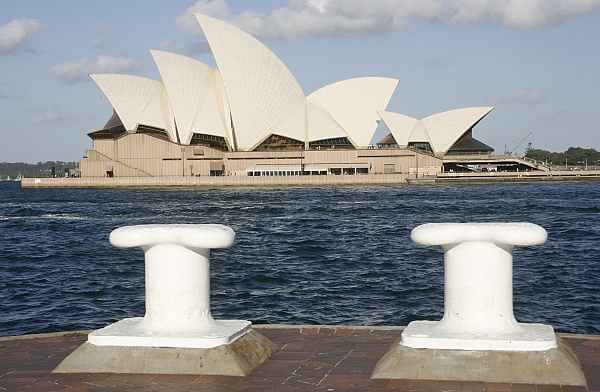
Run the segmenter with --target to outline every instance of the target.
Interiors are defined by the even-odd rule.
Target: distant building
[[[481,107],[452,110],[419,120],[385,110],[399,81],[391,78],[367,77],[344,80],[324,87],[307,96],[289,70],[277,56],[255,38],[234,26],[208,16],[195,14],[216,59],[217,67],[213,68],[197,60],[164,51],[151,51],[163,81],[128,75],[106,74],[90,75],[113,106],[114,113],[103,129],[89,134],[93,141],[93,149],[88,151],[79,166],[81,177],[213,176],[232,175],[245,176],[316,175],[439,172],[443,170],[443,156],[460,154],[491,154],[494,149],[472,138],[472,129],[493,108]],[[391,133],[376,145],[370,145],[380,120],[384,121]]]

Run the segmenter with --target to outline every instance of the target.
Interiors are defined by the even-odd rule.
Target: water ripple
[[[211,309],[216,318],[248,319],[256,323],[388,325],[405,325],[414,320],[439,320],[443,313],[443,252],[439,248],[417,246],[410,241],[410,231],[420,224],[434,222],[482,222],[521,221],[539,224],[549,232],[546,245],[514,249],[514,311],[518,321],[549,323],[561,332],[600,334],[600,241],[600,184],[535,184],[503,185],[338,187],[135,189],[24,189],[6,181],[0,184],[0,277],[4,284],[0,294],[3,310],[0,322],[0,336],[97,328],[124,318],[144,315],[144,261],[141,249],[117,249],[108,244],[108,233],[120,226],[153,223],[222,223],[237,231],[234,247],[211,251]]]

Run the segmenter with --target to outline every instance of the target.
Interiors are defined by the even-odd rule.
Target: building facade
[[[493,109],[488,107],[458,109],[419,120],[385,110],[399,81],[393,78],[365,77],[339,81],[306,95],[290,71],[277,56],[259,41],[235,26],[208,16],[196,14],[196,18],[207,39],[217,64],[214,68],[194,59],[173,53],[153,50],[152,55],[161,76],[161,81],[130,75],[102,74],[90,76],[113,106],[114,114],[102,129],[89,134],[93,141],[93,149],[87,151],[79,166],[80,177],[259,176],[344,175],[437,173],[443,170],[443,156],[459,152],[489,154],[494,150],[472,138],[473,127]],[[389,128],[391,134],[378,144],[371,144],[380,120]]]

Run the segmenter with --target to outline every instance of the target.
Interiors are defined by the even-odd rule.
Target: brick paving
[[[359,391],[457,391],[572,392],[586,391],[585,387],[430,380],[370,380],[369,376],[378,360],[400,336],[402,329],[390,327],[306,327],[284,326],[254,326],[256,330],[266,336],[279,346],[280,350],[246,377],[178,375],[117,374],[51,374],[52,370],[71,352],[88,339],[85,333],[61,334],[0,338],[0,390],[49,391],[190,391],[194,390],[213,391],[301,391],[305,390],[326,391],[350,390]],[[589,392],[600,392],[600,337],[581,335],[561,335],[572,347],[580,359],[588,382]]]

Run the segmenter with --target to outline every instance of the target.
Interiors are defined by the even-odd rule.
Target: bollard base
[[[254,330],[251,330],[230,344],[209,348],[192,348],[121,346],[99,346],[86,342],[78,348],[66,358],[54,369],[52,373],[120,373],[143,374],[175,374],[208,375],[243,376],[247,375],[277,351],[278,347],[267,338]]]
[[[209,324],[195,330],[181,329],[167,330],[169,329],[154,330],[146,327],[141,317],[125,319],[93,332],[88,335],[88,343],[100,346],[133,346],[156,347],[203,348],[209,348],[231,343],[251,329],[251,322],[243,320],[225,320],[213,321]]]
[[[516,323],[512,332],[482,333],[477,334],[468,331],[460,332],[460,327],[454,327],[452,331],[448,331],[448,328],[443,328],[443,321],[412,321],[402,333],[402,344],[408,347],[415,348],[462,350],[492,350],[543,351],[557,347],[557,342],[552,326],[542,324],[524,323]]]
[[[417,349],[401,345],[399,339],[378,362],[371,376],[372,379],[402,379],[470,381],[535,384],[568,385],[587,386],[585,376],[582,370],[578,359],[568,344],[561,339],[557,337],[558,347],[542,351],[504,351],[428,349]]]

